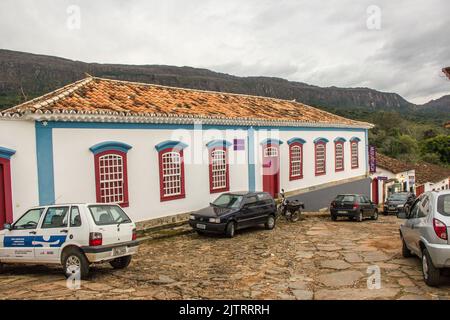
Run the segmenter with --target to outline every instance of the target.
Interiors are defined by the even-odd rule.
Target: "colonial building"
[[[137,222],[187,213],[205,206],[221,192],[243,190],[264,190],[276,196],[282,187],[293,194],[361,181],[368,177],[367,140],[371,124],[350,120],[297,102],[261,97],[177,88],[89,77],[50,93],[4,111],[0,117],[0,223],[17,217],[30,206],[58,203],[79,202],[119,203]]]

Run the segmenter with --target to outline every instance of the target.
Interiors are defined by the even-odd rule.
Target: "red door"
[[[417,197],[423,193],[424,193],[425,189],[425,186],[423,185],[421,185],[417,187],[416,190],[416,195]]]
[[[376,204],[380,203],[379,202],[379,200],[378,193],[379,195],[378,183],[378,179],[376,178],[375,177],[372,181],[372,201]]]
[[[280,189],[279,182],[280,178],[279,171],[279,149],[278,145],[267,145],[263,147],[263,191],[270,193],[274,197],[278,197],[279,189]]]
[[[0,230],[2,230],[4,225],[6,222],[6,210],[5,197],[5,193],[4,176],[5,176],[4,172],[4,168],[3,164],[0,163]]]

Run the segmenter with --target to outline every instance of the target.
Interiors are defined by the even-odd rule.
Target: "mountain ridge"
[[[291,81],[277,77],[252,76],[242,77],[213,71],[203,68],[196,68],[187,66],[143,65],[89,63],[52,56],[0,49],[0,109],[12,106],[54,90],[67,84],[82,79],[86,73],[98,77],[204,90],[264,96],[297,101],[326,110],[341,109],[349,109],[369,111],[394,111],[412,113],[438,121],[450,114],[450,95],[439,98],[422,105],[413,104],[396,93],[378,91],[373,89],[364,87],[342,88],[334,86],[328,87],[322,87],[297,81]]]

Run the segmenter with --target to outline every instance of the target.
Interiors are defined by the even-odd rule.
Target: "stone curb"
[[[153,240],[165,239],[182,235],[194,233],[195,231],[191,229],[186,220],[181,222],[154,227],[138,232],[139,236],[137,239],[139,242],[143,242]],[[329,212],[302,212],[302,216],[306,218],[323,217],[329,217]]]

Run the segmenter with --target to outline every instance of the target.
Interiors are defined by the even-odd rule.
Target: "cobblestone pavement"
[[[440,288],[428,288],[422,280],[420,262],[417,258],[402,259],[398,228],[401,222],[394,217],[382,217],[377,221],[365,221],[361,223],[344,220],[335,222],[326,217],[309,217],[292,225],[281,221],[273,231],[256,228],[240,232],[233,240],[216,236],[202,236],[192,233],[143,243],[138,254],[128,269],[117,271],[106,265],[100,265],[92,268],[91,280],[82,282],[80,290],[69,290],[59,267],[9,265],[0,276],[0,298],[5,299],[226,299],[445,299],[450,296],[450,281],[445,278]],[[381,271],[381,289],[367,289],[368,267],[378,266]]]

